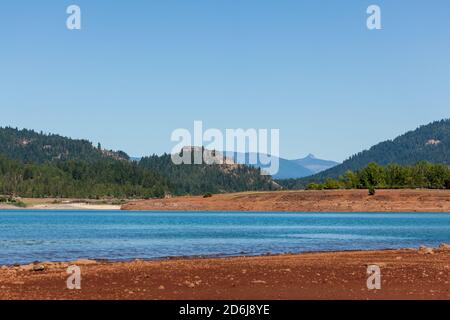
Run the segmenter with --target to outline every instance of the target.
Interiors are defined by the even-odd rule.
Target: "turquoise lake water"
[[[236,255],[254,255],[270,253],[367,249],[405,248],[416,247],[421,245],[436,246],[443,242],[450,243],[450,213],[194,213],[95,211],[0,211],[0,264],[29,263],[35,261],[66,261],[81,258],[120,260],[159,258],[173,256],[217,255],[221,256]]]

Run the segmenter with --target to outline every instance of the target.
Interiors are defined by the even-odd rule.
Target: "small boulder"
[[[434,252],[433,248],[428,247],[424,246],[421,246],[418,251],[421,254],[430,255],[434,254]]]
[[[441,251],[450,251],[450,245],[445,243],[443,243],[439,246],[438,250]]]
[[[184,283],[187,287],[191,288],[195,288],[195,283],[189,281],[185,281]]]
[[[41,264],[37,264],[33,266],[33,271],[37,272],[41,272],[45,270],[45,266]]]

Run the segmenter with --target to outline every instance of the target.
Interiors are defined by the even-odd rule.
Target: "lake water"
[[[216,255],[224,256],[233,255],[255,255],[267,253],[368,249],[403,248],[423,245],[436,246],[443,242],[450,243],[450,213],[195,213],[96,211],[0,211],[0,264],[29,263],[35,261],[66,261],[83,258],[121,260],[158,258],[172,256]]]

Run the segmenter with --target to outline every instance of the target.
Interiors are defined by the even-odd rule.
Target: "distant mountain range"
[[[333,161],[318,159],[314,155],[310,154],[306,157],[301,159],[290,160],[283,158],[278,158],[279,164],[279,170],[277,174],[273,175],[273,179],[292,179],[301,178],[313,175],[322,171],[330,168],[339,164],[339,163]],[[257,156],[259,154],[241,154],[227,153],[227,156],[232,158],[235,162],[243,164],[250,165],[264,169],[265,165],[263,165]],[[258,164],[250,163],[250,162],[250,155],[258,159]],[[277,159],[275,156],[273,159]],[[246,159],[243,161],[240,159]]]
[[[340,164],[338,162],[316,158],[313,154],[310,154],[304,158],[292,160],[288,160],[284,158],[278,158],[279,162],[279,170],[277,174],[273,175],[273,178],[278,180],[287,179],[294,179],[306,177],[313,175],[333,167]],[[249,165],[255,167],[264,169],[266,166],[259,161],[259,157],[257,157],[259,163],[255,164],[250,164],[250,155],[257,156],[257,154],[248,154],[225,152],[226,157],[232,159],[235,163]],[[135,161],[140,161],[141,157],[130,157],[130,160]],[[277,157],[273,157],[273,159],[277,159]],[[246,159],[243,161],[240,159]]]
[[[50,196],[65,195],[78,195],[74,192],[93,185],[97,188],[88,196],[103,196],[113,194],[130,197],[146,195],[151,196],[164,196],[164,192],[171,194],[194,194],[258,190],[275,190],[287,185],[298,187],[306,186],[309,182],[321,182],[328,178],[337,178],[349,170],[358,171],[374,161],[382,166],[394,163],[401,165],[413,165],[420,161],[450,165],[450,120],[441,120],[420,127],[391,140],[384,141],[366,150],[352,156],[341,164],[333,161],[319,159],[311,154],[302,159],[290,160],[279,158],[279,172],[272,177],[260,176],[260,170],[264,170],[264,166],[261,162],[250,164],[250,154],[241,155],[225,153],[230,160],[225,164],[203,165],[183,165],[177,166],[172,163],[170,155],[154,156],[143,158],[130,158],[125,152],[101,149],[100,143],[96,148],[90,141],[72,139],[58,135],[40,133],[30,130],[21,130],[8,127],[0,129],[0,163],[0,193]],[[54,191],[47,191],[49,186],[55,187]],[[274,182],[273,178],[281,181]],[[54,179],[55,183],[48,183]],[[78,189],[77,185],[84,186]]]
[[[403,134],[392,140],[388,140],[380,143],[366,150],[352,156],[341,164],[304,179],[306,181],[322,181],[327,178],[336,178],[342,175],[349,170],[356,171],[366,167],[369,163],[374,162],[383,166],[393,163],[401,165],[413,165],[420,161],[426,161],[433,163],[450,165],[450,119],[433,122]]]
[[[103,150],[99,144],[96,148],[90,141],[86,140],[73,139],[55,134],[49,134],[39,133],[32,130],[5,127],[0,129],[0,153],[11,159],[35,163],[43,163],[51,161],[59,161],[78,160],[92,162],[107,158],[118,160],[130,160],[138,162],[142,159],[139,157],[129,157],[124,151]],[[279,172],[272,178],[279,179],[301,178],[312,175],[336,165],[337,162],[318,159],[311,154],[302,159],[290,160],[279,158]],[[245,155],[245,161],[239,161],[236,153],[229,158],[233,159],[236,163],[249,165],[249,154]],[[262,168],[264,167],[260,162],[252,167]],[[227,153],[227,157],[231,156]]]

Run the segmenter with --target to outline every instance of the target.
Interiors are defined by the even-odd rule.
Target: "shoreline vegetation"
[[[411,166],[406,165],[402,166],[394,163],[384,166],[379,165],[374,162],[370,163],[365,167],[360,170],[355,171],[349,170],[344,174],[335,179],[329,177],[324,179],[314,179],[315,176],[298,179],[277,180],[279,184],[286,189],[293,190],[301,189],[312,190],[354,189],[373,189],[377,188],[384,189],[403,189],[407,188],[414,189],[416,188],[450,190],[450,166],[443,164],[433,164],[425,161],[421,161]]]
[[[37,262],[33,264],[0,267],[0,282],[2,286],[0,293],[0,300],[25,299],[30,300],[73,299],[85,300],[110,299],[149,300],[174,300],[178,299],[189,300],[206,299],[223,300],[227,299],[240,300],[282,299],[291,300],[318,299],[450,299],[449,285],[450,273],[450,245],[443,244],[438,248],[402,249],[367,251],[318,252],[310,253],[218,258],[171,258],[160,260],[138,260],[123,262],[113,262],[89,260],[84,259],[71,262]],[[78,265],[82,270],[83,277],[80,290],[69,290],[65,288],[67,276],[66,270],[71,265]],[[382,278],[381,290],[367,290],[367,268],[370,264],[380,266]]]

